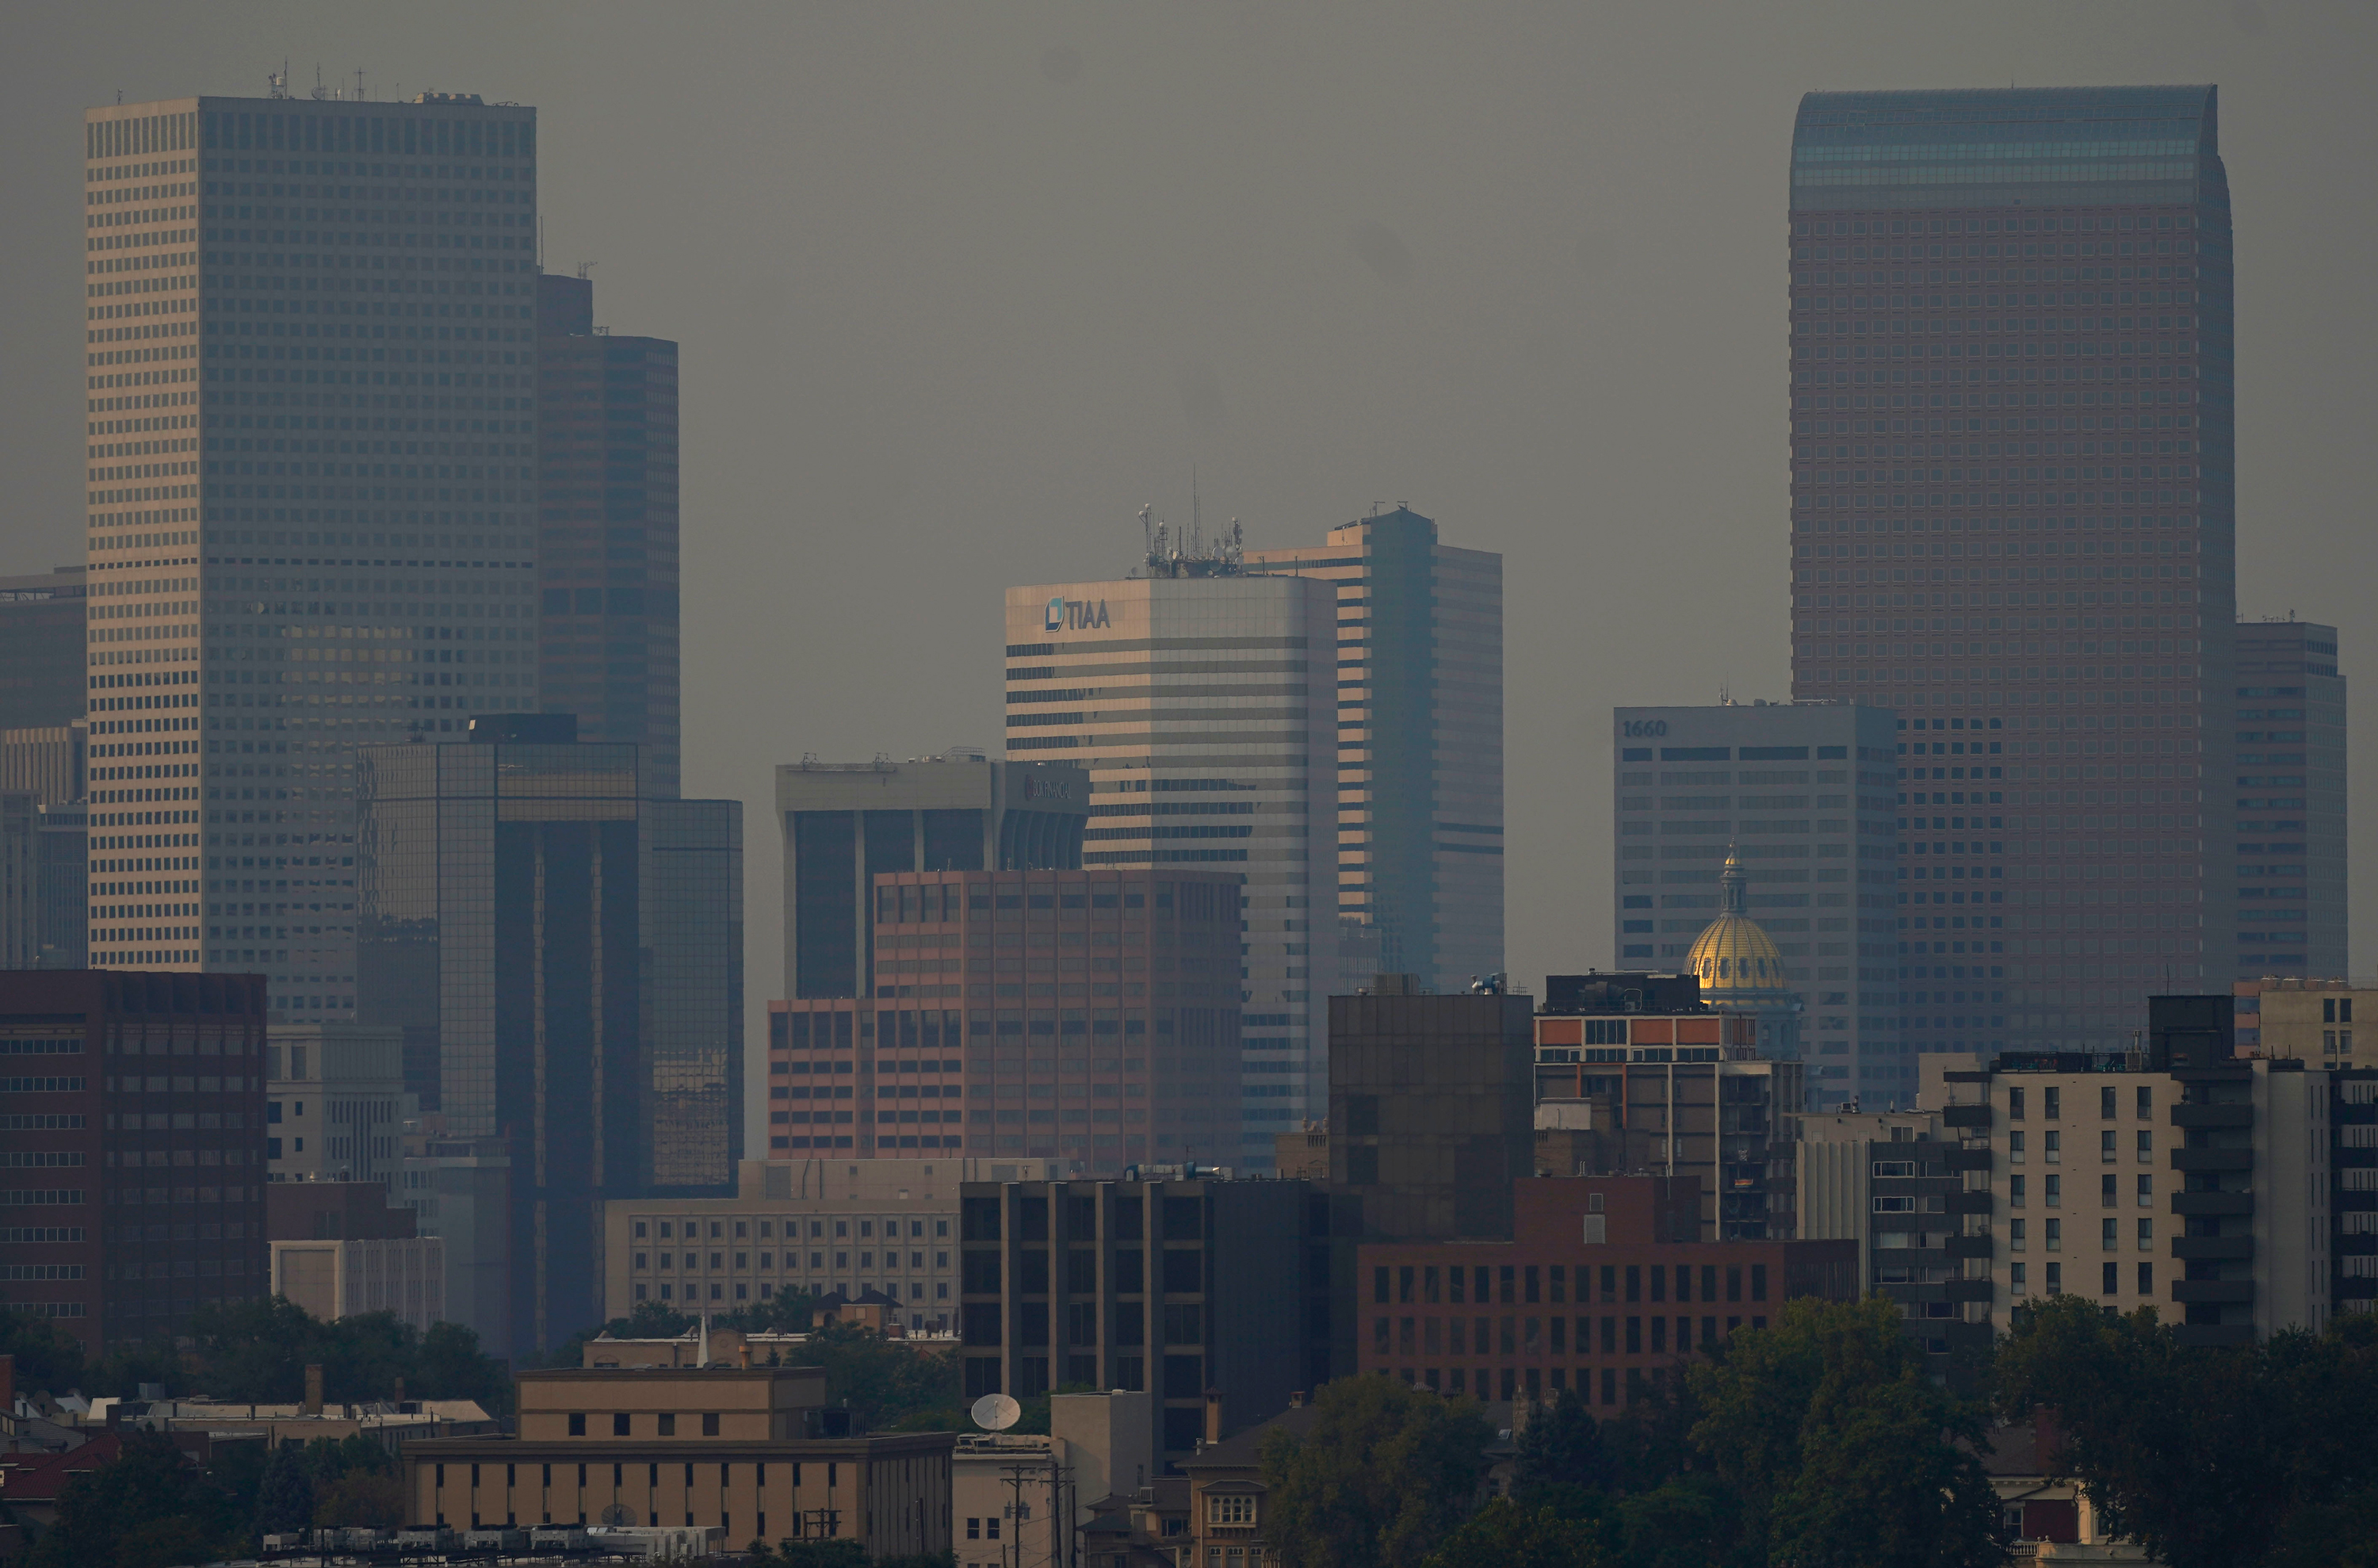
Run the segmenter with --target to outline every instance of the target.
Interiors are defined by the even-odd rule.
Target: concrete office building
[[[414,101],[194,97],[85,111],[89,618],[86,688],[96,754],[90,804],[94,861],[120,850],[167,874],[125,914],[93,913],[95,961],[264,972],[281,1016],[352,1017],[354,988],[354,759],[358,746],[454,730],[468,712],[536,707],[534,436],[535,112],[461,94],[425,94]]]
[[[87,724],[78,718],[65,723],[0,730],[0,801],[15,797],[19,803],[8,812],[9,829],[28,835],[31,865],[30,914],[20,905],[0,918],[7,923],[0,937],[0,967],[82,968],[87,963],[90,884],[86,843],[88,809],[84,804],[88,756]],[[62,655],[73,662],[72,679],[78,681],[79,653]],[[79,689],[70,689],[67,694],[79,705]]]
[[[275,1183],[367,1183],[392,1188],[401,1166],[404,1088],[402,1031],[394,1027],[337,1022],[275,1023],[269,1031],[267,1053],[267,1178]]]
[[[2349,1068],[2378,1065],[2378,986],[2358,985],[2345,979],[2271,978],[2232,983],[2236,1051],[2240,1055],[2299,1060],[2323,1067]]]
[[[1248,573],[1317,576],[1337,585],[1338,891],[1339,917],[1363,964],[1342,971],[1333,991],[1351,991],[1376,972],[1417,973],[1430,988],[1448,993],[1504,968],[1502,557],[1442,545],[1434,521],[1402,507],[1330,529],[1322,546],[1249,550],[1244,561]]]
[[[513,1347],[545,1346],[587,1322],[600,1305],[600,1203],[636,1191],[729,1191],[741,1138],[739,802],[652,800],[643,789],[636,747],[573,742],[568,715],[475,717],[468,742],[364,748],[359,759],[358,868],[364,923],[358,972],[366,1017],[404,1031],[406,1089],[456,1137],[512,1139]]]
[[[1555,1175],[1648,1173],[1697,1179],[1705,1239],[1791,1239],[1799,1233],[1791,1200],[1799,1116],[1805,1102],[1804,1063],[1761,1057],[1757,1049],[1758,1019],[1703,1002],[1695,977],[1636,973],[1547,976],[1543,1004],[1533,1019],[1536,1148],[1539,1167]]]
[[[1327,1091],[1326,1000],[1333,976],[1338,920],[1335,853],[1338,777],[1334,686],[1315,675],[1336,662],[1338,585],[1317,576],[1246,576],[1231,543],[1211,553],[1172,551],[1159,539],[1148,554],[1146,576],[1010,588],[1005,598],[1009,752],[1075,761],[1091,774],[1096,825],[1086,833],[1085,867],[1145,870],[1191,866],[1233,873],[1243,878],[1243,1021],[1250,1084],[1291,1093],[1246,1098],[1232,1164],[1267,1167],[1276,1134],[1315,1115]]]
[[[510,1145],[503,1138],[462,1138],[445,1133],[442,1117],[431,1115],[405,1124],[401,1135],[402,1164],[390,1201],[413,1212],[416,1235],[440,1239],[448,1319],[473,1328],[487,1354],[503,1358],[514,1354],[510,1247],[512,1164]]]
[[[1051,1395],[1049,1434],[979,1431],[959,1434],[953,1461],[952,1541],[959,1568],[1004,1568],[1013,1561],[1061,1563],[1070,1557],[1097,1563],[1102,1554],[1075,1555],[1074,1532],[1091,1522],[1091,1505],[1114,1495],[1134,1496],[1157,1476],[1147,1393],[1113,1390]]]
[[[957,749],[942,757],[850,765],[803,762],[776,768],[777,822],[783,835],[786,952],[782,995],[791,999],[851,998],[873,995],[873,877],[890,872],[1078,870],[1088,806],[1088,775],[1072,761],[1005,763]]]
[[[2348,971],[2347,751],[2347,681],[2340,674],[2336,627],[2290,621],[2240,621],[2236,628],[2236,817],[2237,975],[2247,980],[2267,975],[2338,975]]]
[[[1992,1257],[1994,1244],[1987,1235],[1967,1234],[1955,1202],[1965,1190],[1965,1171],[1988,1169],[1988,1152],[1969,1147],[1942,1123],[1939,1111],[1852,1112],[1836,1110],[1800,1116],[1795,1174],[1800,1234],[1805,1239],[1845,1238],[1858,1244],[1858,1277],[1867,1294],[1881,1296],[1900,1305],[1907,1335],[1931,1359],[1926,1365],[1945,1378],[1958,1357],[1986,1350],[1992,1335],[1987,1323],[1967,1321],[1964,1302],[1986,1299],[1993,1288],[1967,1260]]]
[[[2013,1049],[2114,1050],[2144,1024],[2146,994],[2233,973],[2231,734],[2235,596],[2235,329],[2229,199],[2211,86],[1817,93],[1802,98],[1792,150],[1789,251],[1794,695],[1855,699],[1892,709],[1936,747],[1979,725],[2006,749],[1994,833],[1930,839],[1954,874],[2005,870],[2004,973],[1988,976],[1986,1025],[1953,960],[1909,989],[1905,1038],[1919,1050],[1969,1049],[1985,1028]],[[1954,823],[1954,756],[1933,752],[1932,778],[1904,803]]]
[[[42,878],[37,801],[30,792],[0,790],[0,969],[38,968],[41,947]]]
[[[36,829],[40,880],[40,968],[72,970],[89,967],[89,809],[79,801],[68,803],[39,805],[36,809]]]
[[[1723,910],[1723,869],[1730,855],[1743,867],[1745,914],[1771,936],[1784,966],[1783,985],[1800,1001],[1799,1042],[1813,1105],[1835,1104],[1853,1095],[1906,1100],[1914,1090],[1906,1007],[1973,1007],[1949,1015],[1963,1022],[1986,1014],[1992,963],[1988,921],[2004,919],[2003,906],[1990,911],[1985,887],[1924,886],[1940,899],[1939,913],[1915,914],[1916,882],[1901,878],[1898,746],[1910,743],[1892,714],[1854,701],[1615,709],[1617,969],[1684,965]],[[1956,827],[1987,835],[1988,791],[1958,789]],[[1992,743],[1960,730],[1958,777],[1964,784],[1964,748]],[[1920,928],[1928,949],[1918,985],[1913,935]]]
[[[771,1159],[908,1157],[935,1152],[1063,1161],[1070,1173],[1116,1175],[1134,1164],[1208,1160],[1232,1146],[1238,1120],[1240,888],[1232,873],[1088,871],[885,873],[873,880],[875,994],[868,999],[799,999],[770,1004],[769,1124]]]
[[[85,716],[84,652],[86,629],[85,569],[79,565],[57,567],[51,573],[0,576],[0,732],[58,728],[79,721]],[[27,787],[12,778],[0,778],[0,788]]]
[[[1178,1464],[1208,1434],[1208,1399],[1219,1399],[1220,1437],[1288,1408],[1293,1394],[1351,1369],[1351,1200],[1294,1180],[1166,1179],[1143,1181],[967,1183],[962,1190],[962,1325],[965,1398],[1000,1391],[1026,1399],[1067,1383],[1148,1393],[1158,1462]]]
[[[264,1126],[265,994],[259,977],[153,973],[0,971],[0,1055],[6,1063],[8,1168],[0,1204],[8,1215],[0,1248],[12,1309],[50,1320],[96,1357],[114,1348],[183,1333],[195,1309],[266,1294]]]
[[[1501,994],[1425,995],[1413,977],[1382,975],[1372,993],[1329,998],[1329,1184],[1358,1200],[1363,1236],[1380,1239],[1500,1239],[1511,1236],[1510,1183],[1532,1171],[1533,1131],[1529,998]]]
[[[2300,1060],[2228,1057],[2229,996],[2155,998],[2157,1017],[2193,1005],[2202,1014],[2201,1042],[2182,1043],[2170,1030],[2152,1030],[2147,1052],[2108,1056],[2061,1052],[1927,1056],[1924,1099],[1956,1133],[1964,1188],[1945,1203],[1963,1240],[1956,1292],[1966,1323],[1998,1325],[2023,1300],[2057,1294],[2084,1294],[2119,1312],[2154,1305],[2174,1320],[2183,1344],[2235,1345],[2292,1326],[2320,1331],[2331,1309],[2331,1074]]]
[[[597,331],[590,279],[542,276],[536,279],[539,507],[539,675],[545,710],[575,714],[583,740],[642,746],[651,789],[658,799],[680,793],[679,508],[679,355],[676,342]]]
[[[446,1317],[442,1266],[443,1242],[436,1237],[271,1240],[270,1244],[271,1294],[283,1297],[322,1321],[387,1310],[421,1334]]]
[[[628,1316],[641,1301],[658,1300],[689,1311],[727,1312],[789,1290],[823,1297],[839,1290],[854,1299],[871,1289],[902,1305],[901,1325],[916,1333],[948,1332],[955,1326],[955,1233],[959,1183],[985,1179],[1051,1180],[1063,1174],[1050,1161],[990,1162],[962,1157],[849,1160],[819,1156],[793,1161],[742,1161],[735,1196],[721,1198],[625,1198],[605,1204],[605,1321]]]

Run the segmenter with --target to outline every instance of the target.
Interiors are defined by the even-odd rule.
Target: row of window
[[[1672,1340],[1669,1316],[1577,1316],[1572,1341],[1569,1317],[1447,1317],[1404,1315],[1374,1317],[1371,1351],[1374,1357],[1423,1356],[1602,1356],[1689,1355],[1695,1347],[1694,1317],[1675,1316]],[[1718,1316],[1699,1318],[1700,1348],[1714,1347],[1722,1333]],[[1741,1316],[1725,1317],[1722,1333],[1729,1334],[1743,1324]],[[1754,1326],[1763,1326],[1764,1319],[1753,1319]]]
[[[681,1257],[683,1270],[693,1271],[703,1268],[702,1252],[661,1252],[656,1255],[640,1251],[633,1254],[633,1267],[639,1271],[671,1271],[680,1266],[674,1260]],[[738,1251],[732,1254],[736,1271],[751,1270],[752,1253]],[[817,1271],[825,1269],[825,1252],[808,1252],[808,1270]],[[842,1272],[851,1267],[849,1251],[835,1251],[833,1269]],[[708,1253],[708,1270],[718,1271],[727,1268],[725,1252]],[[775,1269],[775,1252],[758,1252],[757,1269],[766,1271]],[[858,1253],[858,1266],[862,1269],[875,1268],[875,1253],[863,1250]],[[786,1251],[783,1255],[783,1267],[789,1271],[800,1268],[799,1252]],[[910,1269],[926,1268],[924,1251],[908,1252]],[[933,1268],[947,1269],[950,1265],[947,1251],[933,1252]],[[899,1268],[900,1253],[887,1250],[883,1255],[884,1268]],[[649,1260],[657,1256],[657,1265]]]
[[[1465,1289],[1475,1303],[1565,1302],[1570,1281],[1570,1265],[1446,1265],[1442,1280],[1446,1304],[1463,1305]],[[1647,1299],[1655,1302],[1666,1300],[1670,1276],[1667,1265],[1593,1265],[1575,1264],[1577,1301],[1586,1302],[1595,1283],[1594,1271],[1598,1266],[1601,1301],[1617,1302],[1622,1280],[1627,1302]],[[1439,1265],[1380,1265],[1374,1268],[1373,1297],[1375,1304],[1439,1303]],[[1726,1301],[1743,1301],[1746,1270],[1742,1265],[1698,1265],[1701,1301],[1715,1301],[1723,1275]],[[1747,1267],[1748,1300],[1767,1300],[1768,1265],[1755,1262]],[[1674,1265],[1675,1300],[1692,1301],[1695,1264]]]
[[[878,1221],[871,1218],[800,1219],[787,1217],[780,1219],[691,1220],[680,1221],[641,1219],[632,1220],[632,1236],[640,1241],[656,1234],[659,1239],[667,1240],[679,1234],[689,1242],[699,1237],[706,1225],[710,1239],[726,1239],[730,1233],[739,1241],[751,1235],[753,1224],[763,1240],[775,1235],[781,1223],[783,1236],[788,1242],[799,1235],[799,1227],[806,1222],[811,1239],[824,1238],[829,1224],[835,1239],[849,1238],[854,1230],[861,1240],[875,1236]],[[930,1233],[936,1238],[948,1238],[951,1222],[945,1217],[905,1219],[887,1216],[880,1221],[883,1236],[888,1241],[905,1235],[920,1240]]]

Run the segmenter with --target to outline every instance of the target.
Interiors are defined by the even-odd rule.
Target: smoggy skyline
[[[766,802],[774,763],[1001,743],[1001,589],[1121,573],[1139,554],[1138,506],[1186,524],[1193,464],[1207,528],[1241,520],[1251,546],[1315,545],[1329,526],[1401,502],[1437,520],[1446,544],[1506,555],[1510,968],[1519,979],[1610,962],[1607,718],[1611,706],[1786,697],[1784,419],[1785,160],[1798,96],[1815,89],[2215,82],[2238,232],[2240,609],[2337,623],[2350,679],[2378,633],[2355,567],[2365,561],[2348,380],[2378,334],[2353,287],[2373,223],[2366,11],[2220,3],[1922,14],[1875,6],[1440,11],[1353,6],[1177,11],[513,7],[102,6],[16,16],[0,253],[21,300],[0,322],[0,357],[18,387],[0,442],[15,492],[2,571],[23,573],[81,560],[83,439],[62,385],[79,354],[81,108],[194,92],[258,94],[285,56],[296,92],[363,80],[369,97],[457,90],[537,107],[546,269],[594,263],[597,320],[683,344],[685,792]],[[780,946],[777,834],[755,816],[748,831],[751,974],[773,977]],[[2351,968],[2372,972],[2373,905],[2357,887]],[[2355,778],[2378,758],[2357,732]]]

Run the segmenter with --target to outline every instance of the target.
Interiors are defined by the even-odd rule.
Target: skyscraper
[[[730,1186],[741,1140],[740,802],[653,799],[641,783],[635,747],[571,742],[569,715],[478,717],[466,742],[365,748],[359,782],[360,989],[366,1018],[403,1028],[405,1086],[456,1140],[511,1139],[511,1345],[542,1347],[592,1321],[599,1309],[601,1200],[631,1194],[714,1192]]]
[[[1471,977],[1502,971],[1504,904],[1501,556],[1441,545],[1434,521],[1400,507],[1329,530],[1323,546],[1248,551],[1249,574],[1292,573],[1321,578],[1337,585],[1336,733],[1339,770],[1337,873],[1340,922],[1363,964],[1336,982],[1368,984],[1371,972],[1413,973],[1440,992],[1460,991]]]
[[[2229,972],[2234,900],[2229,773],[2234,596],[2234,331],[2229,203],[2210,86],[1809,94],[1801,103],[1791,161],[1792,607],[1795,694],[1896,708],[1910,728],[1897,800],[1904,839],[1954,860],[1928,865],[1968,879],[2005,861],[2004,974],[1980,1042],[1972,1013],[1939,1012],[1954,955],[1902,953],[1909,1037],[1918,1049],[1974,1046],[2113,1046],[2145,1025],[2145,995]],[[1982,726],[2003,736],[2003,780],[1961,790],[1952,730]],[[1956,838],[1952,820],[1979,803],[1994,831]],[[1925,919],[1952,913],[1936,887]]]
[[[1005,598],[1009,752],[1076,761],[1089,769],[1093,802],[1081,864],[1092,869],[1194,868],[1233,871],[1243,876],[1243,1035],[1249,1085],[1234,1164],[1269,1167],[1273,1134],[1320,1110],[1327,1092],[1326,1010],[1338,915],[1331,839],[1336,828],[1337,771],[1331,669],[1336,655],[1337,585],[1319,577],[1242,575],[1234,548],[1195,560],[1171,555],[1161,546],[1150,551],[1149,576],[1010,588]]]
[[[2348,942],[2346,681],[2339,672],[2337,628],[2290,620],[2242,621],[2237,626],[2236,745],[2236,786],[2237,975],[2244,980],[2275,975],[2343,977],[2348,973]]]
[[[667,340],[596,332],[590,280],[546,275],[537,279],[539,452],[540,678],[545,709],[575,714],[583,741],[642,746],[647,786],[659,797],[676,796],[680,787],[679,700],[678,344]]]
[[[0,731],[55,728],[84,718],[85,571],[77,566],[57,568],[50,574],[0,577]]]
[[[249,970],[267,975],[275,1019],[348,1017],[354,1002],[354,763],[357,746],[456,730],[469,711],[536,706],[534,487],[535,111],[463,94],[425,94],[410,103],[198,97],[86,111],[89,692],[95,770],[90,808],[95,963]],[[137,863],[135,903],[99,903],[101,868]]]

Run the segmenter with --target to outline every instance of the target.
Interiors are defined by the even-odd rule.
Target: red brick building
[[[1700,1350],[1743,1326],[1762,1327],[1784,1300],[1797,1296],[1845,1301],[1858,1295],[1856,1245],[1850,1241],[1699,1241],[1700,1192],[1694,1177],[1635,1176],[1532,1177],[1514,1183],[1515,1238],[1509,1242],[1372,1243],[1360,1248],[1359,1369],[1396,1376],[1421,1386],[1490,1399],[1543,1398],[1570,1387],[1614,1413]]]
[[[47,1319],[82,1340],[89,1353],[180,1332],[196,1306],[266,1293],[264,1120],[265,983],[261,976],[93,971],[0,971],[0,1146],[6,1150],[0,1197],[0,1301]]]

